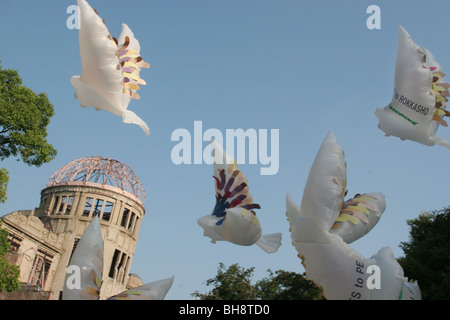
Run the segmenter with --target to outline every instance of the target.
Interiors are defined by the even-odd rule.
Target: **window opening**
[[[97,199],[96,202],[93,213],[92,217],[93,215],[93,217],[97,216],[100,216],[101,210],[102,212],[103,204],[103,200],[101,199]]]
[[[91,209],[92,208],[93,198],[89,197],[88,198],[87,196],[86,201],[82,216],[89,216]]]
[[[45,283],[51,264],[51,260],[53,257],[38,249],[38,252],[35,257],[35,258],[30,275],[28,283],[32,285],[37,285],[40,289],[44,288]]]
[[[131,230],[132,228],[133,223],[136,216],[132,211],[131,217],[129,221],[128,228],[128,230]]]
[[[116,249],[113,256],[110,268],[109,275],[110,278],[114,279],[116,267],[117,261],[119,256],[121,252],[120,251]]]
[[[52,210],[52,214],[56,214],[57,212],[57,210],[59,202],[59,196],[56,196],[54,201]]]
[[[103,210],[102,220],[106,221],[110,221],[112,211],[114,203],[107,201],[105,205],[104,212]]]
[[[57,214],[58,213],[62,213],[64,212],[64,208],[66,200],[67,200],[67,196],[63,196],[62,195],[61,200]]]
[[[74,200],[74,196],[69,196],[65,213],[66,214],[68,215],[71,214],[72,209]]]
[[[122,217],[121,226],[124,227],[125,227],[127,222],[130,211],[128,208],[125,208],[123,212]]]

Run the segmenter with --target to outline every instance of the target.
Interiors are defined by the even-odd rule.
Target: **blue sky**
[[[382,219],[370,233],[351,245],[368,258],[384,246],[391,246],[396,257],[401,256],[400,242],[408,240],[409,229],[405,220],[415,218],[423,211],[437,210],[448,206],[450,172],[447,168],[450,151],[440,146],[430,147],[392,137],[385,137],[374,114],[376,108],[387,105],[392,97],[397,46],[397,25],[402,25],[417,43],[428,48],[445,70],[450,67],[448,34],[450,1],[339,1],[173,0],[135,1],[132,6],[122,1],[90,0],[91,6],[97,9],[113,35],[118,37],[123,22],[128,24],[141,44],[141,54],[153,67],[140,73],[148,84],[139,91],[142,99],[131,103],[129,108],[147,122],[152,133],[148,138],[138,126],[124,124],[120,118],[104,111],[97,112],[92,108],[81,109],[69,77],[81,74],[78,32],[67,28],[67,7],[76,4],[76,0],[50,1],[0,1],[0,57],[3,68],[17,69],[24,84],[36,92],[45,92],[56,110],[48,129],[48,140],[58,151],[57,159],[38,168],[30,167],[13,159],[4,160],[1,165],[10,171],[7,202],[1,205],[0,215],[23,209],[33,209],[39,205],[41,191],[54,171],[75,159],[96,155],[117,159],[130,166],[141,179],[146,190],[146,210],[131,271],[147,282],[175,276],[175,281],[165,299],[190,299],[194,291],[206,292],[205,280],[215,276],[220,261],[228,265],[238,263],[244,268],[255,267],[254,281],[268,275],[266,269],[304,272],[291,241],[285,213],[285,197],[288,192],[300,204],[307,177],[316,153],[328,131],[332,131],[346,154],[349,194],[380,191],[386,195],[387,207]],[[271,176],[260,175],[260,165],[240,164],[248,179],[253,199],[263,207],[257,212],[264,233],[283,232],[283,241],[278,253],[267,254],[255,246],[243,247],[223,242],[212,245],[197,222],[198,218],[210,213],[215,203],[212,166],[204,164],[176,166],[171,159],[171,150],[177,143],[170,140],[173,130],[184,128],[193,133],[194,121],[202,121],[203,129],[215,128],[225,133],[225,129],[280,129],[279,173]],[[366,27],[367,7],[375,4],[381,8],[381,29],[370,30]],[[450,129],[440,127],[438,135],[450,139]]]

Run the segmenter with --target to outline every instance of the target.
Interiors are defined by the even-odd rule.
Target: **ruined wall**
[[[28,285],[23,283],[20,290],[11,292],[9,293],[5,291],[0,293],[0,300],[50,300],[53,294],[49,291],[44,291],[40,290],[37,286]]]

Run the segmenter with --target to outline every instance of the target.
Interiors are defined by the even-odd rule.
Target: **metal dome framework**
[[[132,169],[118,160],[98,156],[94,157],[86,157],[75,160],[58,169],[51,177],[48,182],[47,187],[63,184],[84,184],[91,183],[114,187],[134,195],[143,205],[145,201],[145,191],[141,182]]]

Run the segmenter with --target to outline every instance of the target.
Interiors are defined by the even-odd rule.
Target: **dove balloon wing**
[[[80,20],[79,37],[82,71],[81,76],[73,76],[70,81],[75,88],[75,95],[83,107],[90,106],[98,110],[104,110],[121,117],[125,123],[130,123],[139,125],[148,137],[150,131],[146,123],[132,111],[127,110],[130,100],[140,98],[136,91],[140,89],[140,85],[147,84],[140,77],[139,72],[143,67],[148,68],[149,64],[143,61],[139,54],[140,46],[130,29],[124,24],[120,39],[121,43],[112,37],[104,22],[85,0],[78,0]]]
[[[317,153],[312,165],[304,190],[301,205],[301,216],[308,219],[312,222],[316,223],[319,228],[328,232],[339,214],[340,207],[345,195],[346,189],[346,164],[344,158],[344,153],[341,147],[337,142],[336,138],[332,132],[329,132],[323,141]]]
[[[170,289],[174,281],[174,277],[165,279],[149,283],[139,287],[132,289],[126,291],[111,297],[107,300],[163,300],[167,293]]]
[[[105,110],[121,116],[122,108],[122,83],[123,77],[121,71],[117,69],[118,63],[118,58],[116,54],[117,46],[111,36],[104,22],[85,0],[78,0],[79,12],[80,17],[79,40],[82,72],[80,77],[74,77],[72,83],[75,83],[76,97],[81,101],[83,105]],[[91,89],[91,91],[86,91],[82,85]],[[101,99],[90,95],[99,95]],[[83,84],[76,86],[78,81]]]

